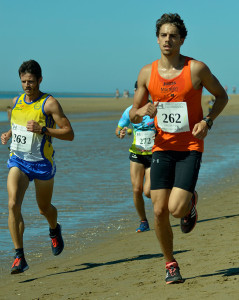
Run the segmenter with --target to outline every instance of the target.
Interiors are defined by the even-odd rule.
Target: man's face
[[[38,81],[35,76],[36,75],[34,75],[30,73],[22,73],[20,76],[22,87],[25,93],[29,96],[34,95],[39,92],[39,87],[42,80],[42,78],[41,77]]]
[[[160,47],[160,48],[161,51],[164,55],[169,56],[180,51],[180,48],[184,41],[184,39],[180,37],[180,35],[178,29],[175,25],[168,23],[161,26],[159,34],[157,41]]]

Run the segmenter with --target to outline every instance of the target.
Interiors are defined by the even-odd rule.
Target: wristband
[[[121,131],[121,130],[119,130],[118,133],[119,136]]]

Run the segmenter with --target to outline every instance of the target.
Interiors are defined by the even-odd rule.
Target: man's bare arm
[[[155,106],[152,103],[148,102],[149,93],[147,87],[147,83],[149,79],[151,72],[151,65],[146,65],[148,66],[143,67],[138,77],[138,87],[135,93],[134,98],[133,105],[129,113],[131,123],[141,123],[144,116],[148,115],[153,118],[156,114],[157,110]]]
[[[197,74],[194,76],[198,76],[202,86],[203,86],[215,97],[215,101],[211,111],[207,116],[209,118],[213,120],[215,120],[221,112],[222,112],[228,101],[228,97],[226,92],[216,77],[212,74],[210,70],[204,63],[198,62],[197,61],[192,64],[194,64],[192,68],[192,74]],[[202,121],[196,124],[195,125],[192,134],[196,137],[200,139],[204,139],[206,137],[208,129],[206,122],[202,120]]]
[[[51,97],[47,100],[44,108],[47,115],[51,115],[59,128],[53,129],[55,128],[47,128],[47,130],[44,134],[63,140],[67,140],[72,141],[74,138],[74,132],[68,119],[65,115],[60,104],[59,103],[55,98]],[[42,125],[41,127],[36,121],[30,120],[27,124],[27,130],[33,132],[40,134],[42,129]]]

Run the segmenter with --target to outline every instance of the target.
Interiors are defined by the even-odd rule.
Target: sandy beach
[[[160,300],[201,299],[206,298],[210,300],[239,299],[239,266],[238,255],[239,243],[238,238],[239,204],[239,168],[238,171],[225,178],[207,190],[199,191],[198,223],[193,231],[186,235],[181,232],[178,220],[172,218],[172,225],[175,238],[174,242],[175,258],[179,261],[182,275],[185,279],[184,284],[172,285],[166,285],[164,280],[165,276],[164,262],[154,230],[153,221],[153,213],[151,209],[146,213],[151,222],[151,228],[149,232],[139,234],[135,233],[135,216],[129,216],[129,221],[123,230],[107,232],[101,239],[97,239],[79,253],[74,253],[74,250],[67,247],[59,257],[53,257],[49,255],[49,249],[43,253],[45,259],[29,257],[28,262],[31,268],[21,275],[12,275],[0,272],[0,299],[42,300],[61,299],[77,299],[86,300],[115,299]],[[132,104],[132,99],[96,98],[80,98],[72,99],[68,98],[59,100],[66,114],[75,113],[98,112],[119,112],[119,117],[124,109]],[[230,95],[230,100],[222,115],[239,115],[239,95]],[[7,105],[11,105],[11,100],[0,100],[0,110],[4,111]],[[206,115],[209,96],[203,96],[202,102],[204,111]],[[112,118],[116,118],[115,114]]]
[[[133,100],[132,98],[118,98],[120,99],[112,98],[59,98],[57,99],[62,106],[64,111],[66,114],[75,113],[100,112],[119,112],[119,116],[123,111],[123,110],[132,104]],[[222,113],[225,115],[237,115],[239,112],[239,95],[229,95],[230,99],[228,104]],[[12,99],[0,99],[0,111],[5,111],[7,106],[12,106]],[[207,103],[211,97],[208,95],[203,95],[202,98],[202,105],[205,115],[207,111]],[[100,115],[98,118],[101,119]]]

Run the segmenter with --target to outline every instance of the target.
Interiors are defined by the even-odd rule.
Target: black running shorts
[[[177,187],[186,190],[190,192],[194,192],[198,176],[201,163],[202,153],[197,151],[157,151],[152,154],[151,170],[150,174],[151,182],[151,190],[164,189],[172,189],[173,187]]]
[[[150,168],[151,165],[152,155],[141,155],[133,153],[130,153],[129,158],[131,161],[139,163],[144,165],[145,169]]]

